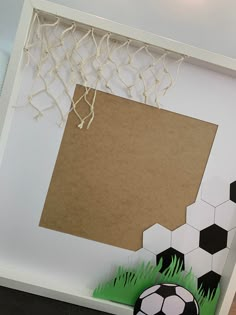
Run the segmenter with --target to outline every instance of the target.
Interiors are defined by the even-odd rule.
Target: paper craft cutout
[[[236,203],[236,182],[235,180],[232,184],[231,182],[230,189],[230,200]]]
[[[89,130],[78,130],[77,125],[77,120],[73,112],[69,117],[40,222],[40,226],[86,238],[119,247],[136,250],[142,247],[142,232],[157,222],[171,230],[185,223],[186,206],[192,204],[195,200],[217,129],[215,125],[174,113],[158,109],[136,102],[102,92],[98,92],[96,102],[96,114],[92,125]],[[74,99],[78,99],[82,87],[77,86]],[[84,104],[84,112],[88,106]]]
[[[200,241],[199,246],[206,251],[211,254],[214,254],[222,250],[227,247],[227,231],[215,224],[213,224],[200,232]]]
[[[210,272],[206,274],[199,278],[198,283],[199,281],[199,284],[206,293],[210,291],[210,292],[214,292],[215,288],[216,289],[220,282],[221,278],[221,276],[213,271],[210,271]]]
[[[134,315],[146,314],[149,315],[164,315],[199,315],[200,313],[199,307],[197,302],[192,294],[186,289],[180,286],[173,284],[161,284],[149,288],[144,291],[137,300],[134,309]]]
[[[182,263],[176,256],[172,256],[171,264],[165,269],[163,273],[159,273],[163,266],[163,260],[161,257],[155,266],[149,262],[136,265],[128,268],[120,266],[115,273],[114,277],[98,286],[93,293],[93,297],[112,301],[134,306],[134,314],[138,315],[142,308],[142,303],[146,296],[146,288],[148,291],[149,296],[153,293],[149,291],[155,289],[153,290],[157,293],[162,284],[172,284],[174,288],[181,287],[189,291],[191,296],[190,302],[193,301],[192,295],[197,304],[201,315],[214,315],[220,294],[219,278],[217,282],[213,281],[213,284],[208,285],[208,277],[205,278],[201,288],[197,288],[196,280],[191,270],[187,272],[182,272]],[[146,308],[145,314],[149,314]],[[187,311],[184,304],[184,311]],[[159,314],[160,310],[154,313]],[[192,309],[191,314],[195,314]],[[210,278],[214,279],[213,274]],[[186,313],[178,313],[182,315]],[[150,305],[147,300],[146,303]]]
[[[147,261],[147,259],[158,262],[160,258],[163,258],[163,265],[161,272],[169,265],[174,254],[180,259],[183,269],[187,270],[191,267],[196,279],[199,289],[202,284],[202,277],[204,280],[204,290],[207,288],[216,288],[220,280],[233,238],[236,232],[236,203],[232,199],[232,188],[235,182],[230,183],[219,178],[212,178],[203,183],[201,190],[201,198],[191,205],[187,207],[186,216],[186,224],[183,225],[172,231],[158,224],[153,225],[143,233],[143,248],[138,251],[134,254],[135,259]],[[211,280],[213,274],[215,281]]]
[[[161,253],[161,254],[156,255],[156,263],[157,263],[161,260],[159,259],[163,259],[163,263],[162,267],[160,271],[162,273],[168,268],[171,263],[172,259],[176,256],[179,261],[181,265],[181,271],[184,271],[185,269],[185,265],[184,254],[171,247],[169,248]]]

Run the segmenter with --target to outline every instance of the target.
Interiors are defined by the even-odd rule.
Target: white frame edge
[[[219,315],[224,315],[229,314],[231,306],[235,296],[236,288],[236,263],[235,265],[236,257],[236,234],[235,234],[230,251],[223,269],[222,278],[224,280],[222,284],[225,288],[225,292],[224,296],[221,296],[219,306]],[[224,283],[226,280],[226,284]]]
[[[30,26],[34,8],[29,0],[25,0],[22,11],[20,21],[18,27],[14,44],[7,71],[3,86],[2,92],[0,100],[0,166],[3,157],[4,151],[6,145],[9,132],[14,111],[13,107],[16,103],[20,86],[21,76],[20,74],[21,70],[21,63],[23,56],[23,51],[27,38],[28,33]]]
[[[0,101],[0,165],[3,156],[10,128],[14,110],[13,107],[16,103],[20,86],[21,74],[21,67],[23,55],[23,50],[27,37],[33,15],[34,9],[39,10],[59,16],[71,20],[95,27],[100,29],[144,42],[148,44],[164,48],[168,50],[177,52],[190,57],[186,61],[226,74],[236,76],[236,59],[231,58],[165,38],[101,18],[76,10],[43,0],[24,0],[24,4],[16,37],[6,76]],[[118,304],[92,298],[88,295],[80,295],[75,292],[56,288],[49,284],[41,284],[40,279],[32,279],[28,275],[18,274],[6,269],[0,268],[0,284],[12,288],[76,304],[119,315],[132,315],[132,310],[128,307]],[[236,278],[236,269],[235,262],[236,248],[234,248],[230,254],[225,267],[224,272],[225,276],[228,280],[227,288],[217,311],[217,315],[226,315],[232,302],[235,290]]]
[[[77,10],[68,7],[43,0],[31,0],[32,5],[35,9],[59,16],[77,22],[115,34],[116,34],[139,41],[147,44],[165,49],[169,51],[176,52],[180,54],[188,56],[187,62],[217,71],[229,75],[236,76],[236,59],[231,58],[223,55],[199,48],[173,40],[151,33],[109,20]]]
[[[79,292],[73,291],[69,288],[56,286],[51,283],[46,283],[39,278],[34,277],[34,275],[26,274],[13,270],[4,266],[0,265],[0,285],[6,287],[41,296],[54,299],[68,303],[105,312],[112,314],[123,315],[133,315],[133,308],[121,304],[110,302],[105,300],[97,299],[91,297],[91,292]]]

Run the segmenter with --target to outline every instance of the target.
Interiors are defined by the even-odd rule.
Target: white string
[[[131,39],[115,40],[115,36],[107,31],[101,35],[93,28],[85,29],[75,22],[69,23],[61,18],[55,17],[54,22],[49,22],[41,12],[35,12],[27,41],[24,50],[27,58],[26,65],[33,65],[35,69],[35,74],[30,94],[28,98],[28,103],[36,112],[36,120],[41,117],[49,110],[56,108],[61,118],[58,123],[61,127],[65,122],[69,112],[74,111],[79,121],[78,127],[82,129],[86,123],[88,129],[94,118],[94,110],[98,88],[116,95],[117,83],[126,93],[127,97],[155,106],[160,107],[160,100],[175,84],[180,71],[180,67],[186,56],[179,55],[178,59],[173,61],[170,57],[170,52],[165,51],[160,55],[153,52],[154,48]],[[74,86],[79,83],[85,88],[77,100],[73,100],[72,94]],[[48,99],[47,106],[43,107],[38,101],[39,95],[45,95]],[[80,109],[81,101],[88,106],[89,112],[84,117]],[[71,105],[69,110],[64,108],[65,96]],[[55,84],[60,84],[61,93],[55,92]]]

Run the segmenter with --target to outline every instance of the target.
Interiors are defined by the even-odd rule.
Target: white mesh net
[[[27,103],[37,112],[35,119],[43,116],[46,111],[56,108],[60,115],[59,125],[63,125],[70,111],[74,111],[78,118],[78,127],[82,128],[85,124],[88,129],[94,117],[94,110],[97,89],[117,95],[117,89],[122,96],[157,107],[161,106],[160,100],[175,83],[181,64],[185,56],[174,54],[168,51],[158,49],[143,43],[89,27],[54,16],[47,16],[40,12],[35,12],[27,42],[25,46],[25,52],[27,59],[26,64],[34,68],[34,76]],[[73,101],[73,92],[76,84],[80,84],[85,88],[78,100]],[[89,109],[87,116],[82,116],[80,112],[80,102],[83,98]],[[48,99],[42,104],[37,97],[43,94]],[[65,105],[65,96],[67,99],[67,103],[71,104],[70,110]]]

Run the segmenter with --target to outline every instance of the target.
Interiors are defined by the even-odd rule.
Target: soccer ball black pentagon
[[[159,285],[156,285],[145,290],[140,296],[136,302],[134,308],[134,315],[198,315],[200,314],[198,305],[192,294],[184,288],[180,286],[172,284],[163,284]]]

